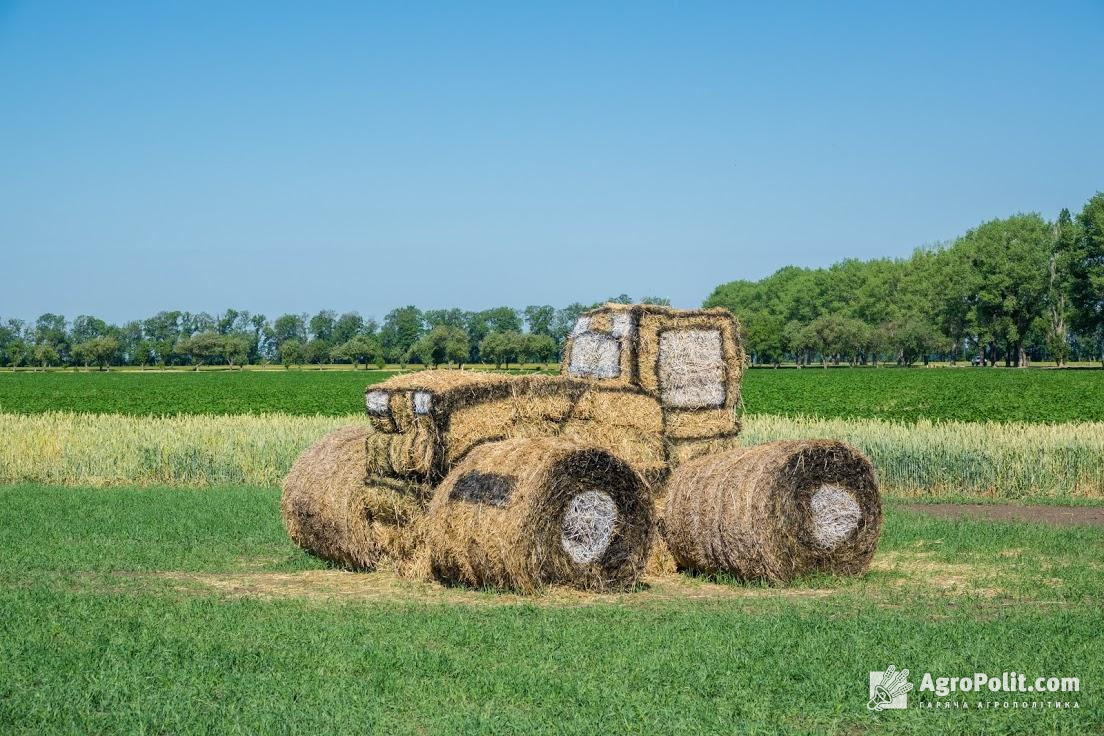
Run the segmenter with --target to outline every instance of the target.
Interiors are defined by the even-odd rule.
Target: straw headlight
[[[389,392],[382,390],[367,391],[366,398],[366,407],[369,414],[375,416],[387,416],[391,413]]]
[[[432,408],[432,394],[427,391],[416,391],[413,395],[413,409],[415,414],[422,415],[429,414]]]

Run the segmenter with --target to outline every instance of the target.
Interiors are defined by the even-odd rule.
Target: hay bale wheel
[[[289,536],[301,548],[343,567],[362,570],[372,569],[385,562],[399,562],[412,557],[416,543],[415,530],[424,513],[425,498],[419,498],[419,487],[399,481],[379,478],[365,483],[366,439],[372,429],[366,426],[349,426],[331,433],[303,452],[294,464],[283,485],[281,511]]]
[[[552,584],[597,591],[626,590],[638,581],[648,557],[653,525],[653,510],[646,484],[626,463],[606,451],[557,438],[504,440],[479,446],[452,470],[436,491],[427,517],[427,546],[430,569],[437,578],[448,582],[532,592]]]
[[[868,568],[877,544],[882,522],[881,501],[872,465],[858,450],[843,442],[829,440],[780,441],[698,458],[679,467],[669,479],[667,503],[659,527],[679,568],[711,573],[726,572],[743,579],[784,583],[805,572],[816,570],[837,574],[856,574]]]

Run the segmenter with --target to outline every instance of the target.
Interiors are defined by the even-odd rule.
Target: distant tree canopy
[[[166,310],[144,320],[131,321],[119,327],[85,314],[69,323],[62,315],[44,314],[31,324],[15,318],[0,323],[0,365],[48,367],[61,365],[106,368],[113,365],[172,366],[242,365],[263,362],[286,365],[337,363],[355,364],[414,363],[432,366],[465,364],[470,362],[513,363],[520,361],[548,363],[557,360],[564,340],[580,313],[599,305],[573,304],[559,310],[551,305],[532,305],[520,310],[505,306],[475,312],[454,308],[423,311],[413,304],[390,311],[381,324],[356,312],[321,311],[316,314],[283,314],[271,320],[259,314],[231,309],[217,315]]]
[[[356,334],[348,340],[332,348],[330,358],[336,362],[348,362],[356,365],[363,362],[366,370],[370,362],[379,364],[383,363],[383,355],[377,339],[367,334]]]
[[[103,369],[116,360],[120,346],[120,342],[115,336],[104,334],[88,338],[77,343],[73,347],[73,357],[86,365],[95,365]]]
[[[470,349],[468,336],[462,327],[439,324],[420,337],[410,348],[407,359],[411,361],[415,359],[425,365],[436,367],[443,363],[456,363],[461,365],[467,361]]]
[[[704,305],[729,307],[742,321],[747,352],[754,363],[770,365],[792,360],[801,365],[869,364],[890,361],[904,366],[940,359],[1024,365],[1031,361],[1104,360],[1104,193],[1098,193],[1076,215],[1064,209],[1052,223],[1037,214],[1022,214],[981,224],[951,243],[918,250],[906,259],[845,260],[819,270],[788,266],[759,281],[738,280],[717,286]],[[16,318],[0,322],[0,365],[12,367],[147,365],[178,366],[327,363],[457,365],[478,362],[509,366],[520,361],[546,363],[556,360],[579,314],[599,304],[573,303],[561,308],[545,304],[516,309],[507,305],[478,311],[449,308],[424,310],[412,304],[392,310],[379,323],[356,312],[278,315],[275,319],[233,308],[219,314],[166,311],[118,326],[91,315],[79,315],[70,322],[62,315],[47,312],[30,323]],[[670,304],[665,297],[643,296],[640,303]],[[604,301],[632,303],[630,295],[620,294]]]
[[[952,243],[916,251],[909,259],[845,260],[823,269],[786,267],[759,281],[735,281],[718,286],[704,304],[730,308],[742,320],[748,354],[755,363],[776,364],[789,359],[801,364],[871,363],[884,360],[907,365],[936,358],[1022,366],[1033,360],[1104,359],[1104,194],[1095,195],[1075,219],[1064,209],[1052,224],[1036,213],[982,223]]]

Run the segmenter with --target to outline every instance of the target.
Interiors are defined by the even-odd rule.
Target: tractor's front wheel
[[[555,438],[506,440],[479,446],[454,468],[434,493],[427,521],[427,544],[431,568],[438,579],[467,585],[532,591],[552,584],[599,591],[630,589],[642,574],[652,538],[652,504],[644,482],[626,463],[606,451]]]

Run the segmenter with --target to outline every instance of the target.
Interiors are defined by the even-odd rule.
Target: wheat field
[[[872,419],[827,419],[800,417],[756,416],[747,418],[743,439],[747,445],[779,439],[826,437],[845,440],[860,448],[873,462],[883,487],[892,495],[912,497],[989,497],[997,499],[1054,498],[1059,499],[1104,498],[1104,423],[1094,422],[1056,424],[1016,423],[936,422],[925,420],[902,422]]]
[[[307,417],[276,414],[205,416],[137,417],[120,415],[54,412],[35,415],[0,415],[0,482],[36,482],[54,484],[101,486],[126,485],[174,485],[191,486],[236,485],[270,486],[279,484],[300,452],[322,436],[343,425],[367,421],[367,417]]]
[[[54,412],[34,415],[0,414],[0,483],[34,482],[52,484],[98,486],[135,485],[176,485],[194,487],[225,485],[275,486],[279,484],[297,455],[314,441],[339,426],[367,421],[363,415],[340,417],[309,417],[278,414],[210,416],[138,417],[108,414]],[[1031,424],[1019,423],[898,422],[868,419],[852,420],[758,415],[745,418],[744,438],[748,445],[779,439],[826,437],[845,439],[858,447],[872,459],[887,494],[902,497],[988,497],[998,499],[1052,498],[1057,499],[1104,498],[1104,423]]]

